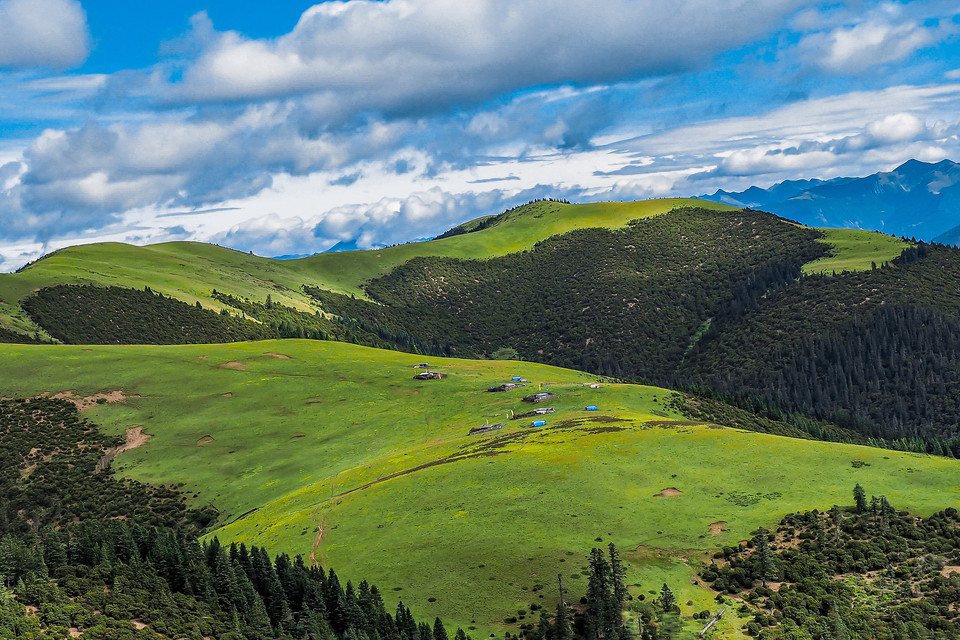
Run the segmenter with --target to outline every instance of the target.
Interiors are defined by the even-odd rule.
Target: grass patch
[[[913,245],[898,238],[871,231],[852,229],[820,229],[826,235],[821,241],[832,246],[832,255],[816,260],[804,265],[803,270],[807,275],[840,273],[846,271],[863,271],[872,269],[875,264],[878,269],[883,263],[898,257],[905,248]]]

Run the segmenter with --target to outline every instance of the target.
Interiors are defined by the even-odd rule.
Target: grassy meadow
[[[429,359],[446,380],[414,381],[416,356],[337,343],[292,340],[223,345],[86,347],[0,345],[0,396],[28,396],[69,390],[80,396],[122,389],[125,401],[94,406],[85,414],[113,434],[137,425],[153,436],[145,446],[125,452],[114,463],[121,473],[142,481],[181,484],[197,501],[214,503],[222,512],[221,540],[242,541],[309,557],[335,568],[343,580],[366,578],[380,586],[389,604],[399,597],[420,617],[439,615],[479,637],[515,629],[504,618],[537,622],[530,605],[555,606],[557,573],[575,599],[584,592],[589,548],[614,542],[631,562],[629,581],[637,595],[655,591],[666,580],[677,593],[685,614],[712,607],[712,593],[692,583],[696,568],[714,548],[748,538],[757,525],[772,526],[785,512],[852,503],[852,486],[859,481],[870,494],[885,494],[895,506],[921,514],[960,504],[960,463],[953,460],[860,447],[783,438],[684,421],[664,406],[672,393],[663,389],[606,383],[595,389],[583,385],[597,378],[579,372],[520,362]],[[545,428],[529,428],[530,420],[506,421],[507,412],[532,408],[519,398],[544,386],[559,394]],[[501,394],[483,391],[514,376],[527,377],[529,386]],[[469,437],[470,427],[507,421],[503,430]],[[736,616],[723,621],[724,637],[738,637]]]
[[[804,265],[803,271],[807,274],[829,274],[847,271],[864,271],[873,268],[874,263],[878,268],[884,262],[894,259],[911,244],[898,238],[874,232],[855,229],[820,229],[825,235],[822,241],[832,246],[832,255],[814,261]]]

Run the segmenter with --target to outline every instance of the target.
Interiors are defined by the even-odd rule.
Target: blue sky
[[[370,248],[434,235],[459,222],[543,195],[581,201],[699,194],[799,178],[862,175],[892,168],[911,158],[960,160],[960,11],[955,2],[841,2],[661,0],[403,0],[330,2],[174,0],[140,3],[112,0],[0,0],[0,270],[10,270],[48,250],[75,243],[108,240],[145,243],[184,239],[215,242],[265,255],[314,254],[342,241]]]

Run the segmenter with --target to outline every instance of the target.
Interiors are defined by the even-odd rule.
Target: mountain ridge
[[[699,196],[712,201],[765,210],[810,226],[874,230],[902,237],[955,244],[960,238],[960,164],[947,159],[932,164],[912,159],[887,172],[880,172],[863,177],[839,177],[827,180],[818,179],[783,181],[765,189],[754,186],[738,193],[719,189],[712,194]]]

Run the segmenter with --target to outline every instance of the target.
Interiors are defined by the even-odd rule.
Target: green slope
[[[572,205],[539,201],[510,211],[496,226],[473,233],[437,240],[406,244],[378,250],[331,253],[295,260],[272,260],[209,244],[190,242],[175,242],[140,247],[118,243],[102,243],[65,248],[15,274],[0,274],[0,326],[31,334],[37,329],[19,308],[18,302],[39,288],[61,283],[111,285],[138,288],[148,287],[192,304],[199,301],[206,307],[220,310],[223,306],[210,296],[212,289],[263,301],[269,293],[276,302],[304,310],[313,308],[300,289],[305,283],[338,292],[363,296],[361,284],[417,256],[442,256],[482,259],[527,249],[548,237],[576,229],[594,227],[621,227],[631,220],[656,215],[678,207],[695,204],[723,211],[734,209],[728,206],[691,199],[661,199],[636,202],[619,202]]]
[[[855,229],[820,229],[824,234],[823,242],[831,245],[831,255],[804,265],[804,274],[827,274],[869,270],[895,258],[906,248],[913,245],[896,237],[873,232]]]
[[[686,422],[665,408],[670,392],[652,387],[606,384],[595,390],[582,384],[596,378],[578,372],[527,363],[430,359],[447,380],[413,381],[415,356],[328,342],[278,341],[175,347],[88,347],[0,346],[0,396],[73,390],[78,396],[121,389],[129,397],[122,403],[93,406],[88,414],[112,433],[142,425],[153,437],[147,445],[124,453],[114,462],[124,474],[147,482],[180,483],[200,501],[212,501],[223,513],[222,539],[255,542],[276,551],[310,554],[336,568],[343,578],[366,577],[403,599],[421,617],[441,615],[452,623],[475,627],[474,637],[518,629],[502,621],[533,603],[554,606],[556,574],[561,573],[572,595],[585,589],[584,559],[591,546],[615,542],[633,561],[629,582],[642,584],[634,593],[645,593],[669,578],[687,613],[709,607],[712,594],[691,584],[692,574],[706,551],[747,538],[758,525],[772,526],[785,512],[851,503],[851,488],[858,481],[871,493],[887,495],[896,506],[921,514],[960,504],[958,461],[858,447],[789,439]],[[503,420],[504,412],[529,407],[518,398],[543,383],[559,394],[545,429],[530,429],[527,420],[510,422],[494,435],[467,436],[470,427]],[[515,375],[529,378],[529,386],[502,394],[482,391]],[[732,616],[722,627],[727,638],[742,623]],[[683,492],[675,497],[654,497],[671,486]],[[725,520],[724,532],[711,535],[710,524]],[[582,411],[586,404],[597,404],[598,413]],[[316,547],[318,524],[325,532]]]

